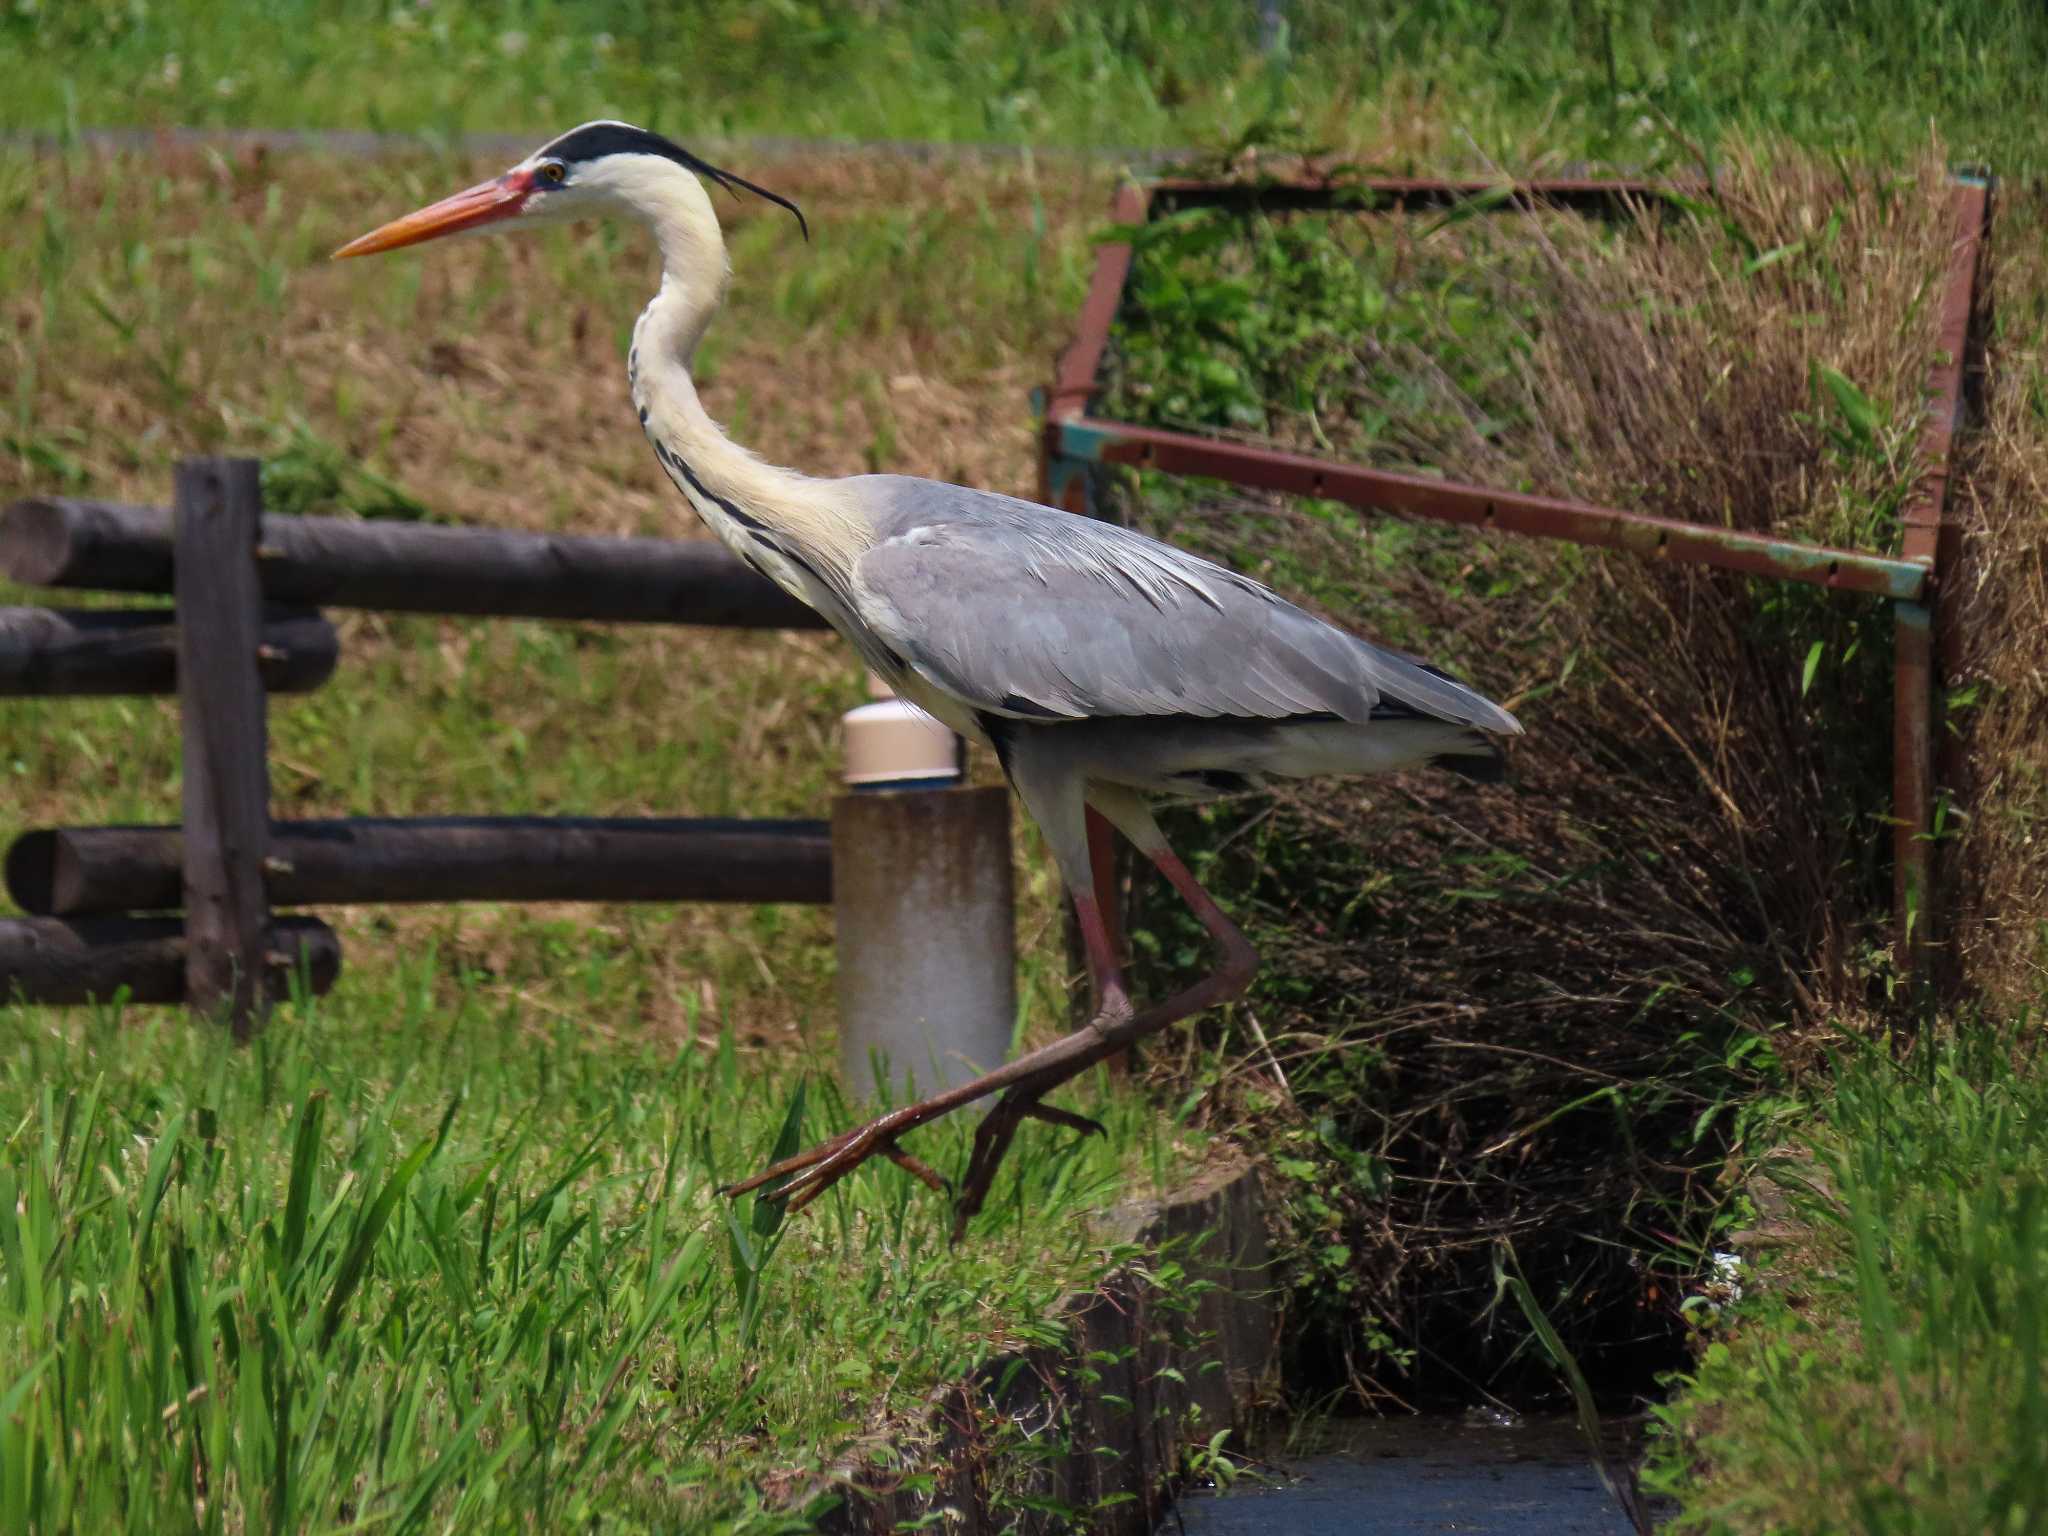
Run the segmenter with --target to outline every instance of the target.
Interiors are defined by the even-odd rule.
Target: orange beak
[[[333,252],[330,260],[374,254],[470,230],[515,215],[523,206],[533,186],[530,174],[510,174],[472,187],[372,230]]]

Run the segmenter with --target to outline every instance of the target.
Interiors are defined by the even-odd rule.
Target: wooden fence
[[[19,502],[0,519],[0,575],[26,586],[174,595],[176,612],[0,608],[0,696],[178,695],[182,716],[182,825],[32,829],[13,840],[3,866],[8,894],[31,917],[0,922],[0,1000],[68,1004],[115,996],[226,1014],[245,1036],[297,971],[315,992],[331,987],[341,964],[338,939],[318,918],[277,915],[275,906],[480,901],[830,901],[831,839],[827,821],[469,817],[272,821],[268,805],[266,694],[311,691],[332,675],[339,647],[318,606],[441,614],[785,629],[822,628],[822,620],[717,545],[701,542],[555,536],[264,514],[255,461],[201,458],[178,466],[173,510],[58,498]]]

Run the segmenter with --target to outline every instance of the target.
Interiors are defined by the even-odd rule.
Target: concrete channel
[[[1239,1477],[1227,1492],[1187,1490],[1154,1529],[1158,1536],[1437,1536],[1631,1536],[1636,1528],[1603,1487],[1575,1423],[1568,1416],[1493,1420],[1475,1414],[1459,1420],[1430,1417],[1352,1421],[1325,1428],[1312,1449]]]

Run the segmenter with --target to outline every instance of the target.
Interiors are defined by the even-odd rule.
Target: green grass
[[[2048,1269],[2048,1078],[2038,1070],[2039,1022],[2025,1019],[2009,1030],[1979,1023],[1893,1060],[1878,1044],[1849,1052],[1813,1099],[1811,1128],[1761,1171],[1781,1192],[1793,1245],[1744,1277],[1753,1293],[1728,1320],[1710,1326],[1699,1366],[1670,1410],[1652,1482],[1684,1500],[1679,1530],[1713,1533],[1859,1531],[1885,1536],[2030,1532],[2048,1523],[2048,1313],[2040,1279]]]
[[[240,1057],[196,1031],[0,1011],[9,1049],[0,1111],[11,1240],[0,1384],[4,1489],[70,1527],[328,1529],[351,1524],[699,1526],[752,1520],[918,1399],[922,1384],[1025,1336],[1055,1290],[1100,1268],[1077,1223],[1119,1156],[1166,1178],[1170,1151],[1121,1106],[1113,1147],[1072,1152],[1034,1126],[979,1253],[939,1254],[941,1203],[884,1168],[795,1231],[761,1276],[752,1349],[740,1349],[748,1282],[706,1189],[766,1149],[829,1021],[830,932],[812,910],[486,907],[338,914],[350,961],[340,990]],[[1259,57],[1241,0],[669,6],[645,0],[164,0],[104,7],[42,1],[0,14],[0,131],[173,124],[542,133],[608,113],[694,139],[745,133],[1118,145],[1333,144],[1386,168],[1696,167],[1742,137],[1890,166],[1941,149],[2016,177],[2040,168],[2048,15],[2024,0],[1453,3],[1404,7],[1296,0],[1284,50]],[[0,490],[161,499],[181,452],[257,451],[292,506],[596,531],[673,531],[678,512],[631,427],[619,379],[623,333],[651,284],[644,255],[614,229],[459,247],[338,272],[317,259],[342,238],[489,169],[437,154],[376,163],[284,154],[264,163],[0,155],[0,412]],[[831,722],[859,696],[857,670],[825,640],[352,617],[336,684],[275,711],[275,803],[287,815],[508,810],[816,814],[831,788]],[[852,188],[793,165],[763,179],[804,199],[820,238],[802,247],[782,217],[734,207],[735,306],[705,350],[712,409],[771,457],[823,471],[896,468],[1022,490],[1032,445],[1021,402],[1074,314],[1104,187],[1031,167],[903,170]],[[170,819],[177,805],[175,726],[164,704],[0,705],[0,773],[17,820]],[[1487,398],[1492,324],[1449,275],[1418,309],[1368,259],[1336,322],[1466,338],[1460,389]],[[1379,1349],[1380,1256],[1331,1219],[1301,1227],[1320,1293]],[[1292,1127],[1302,1182],[1345,1208],[1415,1184],[1321,1120]],[[1027,989],[1042,1029],[1060,998],[1047,872],[1027,862]],[[1573,1122],[1530,1121],[1504,1067],[1500,1132],[1540,1170]],[[1765,1465],[1728,1452],[1688,1492],[1696,1510],[1753,1496]],[[1303,1062],[1279,1035],[1294,1088],[1314,1098],[1318,1071],[1377,1079],[1384,1057],[1357,1045]],[[1258,349],[1204,346],[1291,384],[1288,318],[1268,307]],[[1309,542],[1268,574],[1336,602],[1349,576]],[[1326,897],[1339,933],[1385,892],[1346,876]],[[297,1167],[314,1169],[297,1257],[283,1257]],[[1343,418],[1346,448],[1384,442],[1397,414]],[[373,1234],[376,1199],[457,1112]],[[545,1211],[535,1202],[601,1131],[599,1154]],[[678,1288],[653,1331],[621,1358],[668,1276]],[[297,1128],[322,1090],[317,1157],[296,1156]],[[1641,1129],[1612,1094],[1591,1104],[1618,1138]],[[364,1266],[324,1342],[329,1304],[353,1252]],[[1504,570],[1443,558],[1478,597]],[[1631,1284],[1630,1255],[1600,1238],[1582,1245]],[[1599,1306],[1639,1318],[1643,1292],[1606,1287]],[[1601,1047],[1575,1017],[1545,1051]],[[957,1127],[932,1135],[940,1166],[960,1165]],[[1717,1008],[1720,982],[1657,995]],[[1283,421],[1312,442],[1324,401]],[[1045,1201],[1045,1225],[1017,1226],[1018,1201]],[[1385,980],[1344,977],[1347,1009]],[[1770,1398],[1791,1424],[1802,1401],[1790,1385]],[[1190,411],[1230,410],[1234,380]],[[165,1193],[143,1220],[153,1165]]]
[[[627,1044],[499,1002],[430,949],[343,998],[291,1005],[249,1049],[187,1022],[0,1009],[0,1526],[10,1531],[778,1530],[804,1524],[830,1501],[833,1476],[903,1440],[916,1476],[930,1388],[1009,1350],[1061,1340],[1051,1304],[1118,1259],[1088,1228],[1088,1212],[1173,1170],[1170,1132],[1131,1099],[1100,1099],[1107,1139],[1025,1130],[969,1243],[947,1245],[948,1206],[888,1164],[856,1174],[804,1215],[779,1225],[772,1205],[720,1200],[714,1187],[850,1117],[798,1058],[762,1061],[722,1036]],[[963,1164],[967,1126],[928,1132],[925,1150],[944,1168]],[[606,960],[591,953],[577,968],[600,1011]]]
[[[1525,220],[1477,217],[1448,239],[1443,215],[1383,217],[1353,213],[1271,216],[1200,207],[1155,220],[1136,231],[1132,271],[1114,333],[1105,408],[1110,417],[1187,430],[1241,434],[1292,450],[1401,470],[1439,471],[1446,438],[1509,439],[1527,423],[1528,399],[1517,389],[1514,365],[1547,312],[1543,265]]]
[[[113,1021],[0,1007],[0,1135],[10,1191],[0,1374],[8,1529],[213,1529],[773,1527],[813,1509],[810,1487],[902,1431],[915,1451],[931,1387],[995,1353],[1053,1337],[1050,1302],[1111,1264],[1084,1215],[1176,1175],[1187,1141],[1134,1095],[1103,1102],[1112,1140],[1078,1149],[1026,1129],[1018,1172],[957,1254],[946,1247],[947,1203],[888,1167],[796,1221],[752,1291],[710,1187],[762,1161],[808,1068],[807,1139],[851,1119],[831,1096],[830,914],[810,907],[473,906],[333,910],[347,965],[331,998],[288,1011],[248,1053],[169,1013]],[[0,204],[39,233],[0,254],[7,390],[0,496],[70,491],[161,503],[181,453],[256,452],[279,510],[433,518],[594,532],[694,532],[632,429],[620,344],[649,282],[644,257],[613,229],[352,271],[320,260],[347,233],[477,173],[455,156],[420,156],[371,185],[349,163],[306,155],[253,174],[72,156],[0,159]],[[864,697],[858,666],[831,637],[341,615],[344,663],[326,689],[271,705],[272,805],[279,816],[491,812],[821,816],[836,788],[838,714]],[[783,176],[825,224],[811,264],[784,219],[737,218],[735,311],[714,335],[707,395],[743,438],[810,467],[1028,476],[1016,344],[1071,304],[1088,255],[1057,192],[1040,199],[1027,177],[902,181]],[[6,833],[28,824],[177,819],[179,723],[170,700],[0,701]],[[1065,1027],[1063,960],[1046,932],[1052,886],[1021,837],[1026,1034]],[[919,1138],[940,1169],[964,1167],[966,1123]],[[422,1144],[440,1140],[378,1222],[377,1200]],[[310,1216],[287,1259],[294,1171],[305,1169]],[[834,343],[805,357],[793,343],[829,319]],[[297,1149],[314,1096],[325,1095],[312,1154]],[[901,294],[868,280],[880,264],[904,274]],[[149,1168],[169,1179],[147,1218]],[[2,591],[0,601],[97,599]]]
[[[633,0],[158,0],[145,5],[77,6],[42,1],[0,13],[0,59],[10,80],[0,127],[61,131],[65,126],[162,123],[529,132],[612,113],[687,135],[758,132],[1117,146],[1211,144],[1290,116],[1340,143],[1359,142],[1364,121],[1405,130],[1417,113],[1446,114],[1489,155],[1540,137],[1607,160],[1655,162],[1732,130],[1778,134],[1885,158],[1924,142],[1931,119],[1958,153],[2015,167],[2038,164],[2048,17],[2026,0],[1751,0],[1636,6],[1568,0],[1358,6],[1347,0],[1291,0],[1280,47],[1260,52],[1256,7],[1233,0],[1000,6],[985,0],[925,0],[894,7],[715,0],[685,8]]]

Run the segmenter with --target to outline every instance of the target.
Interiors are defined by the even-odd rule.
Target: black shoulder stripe
[[[1008,693],[999,702],[999,708],[1011,714],[1044,719],[1063,719],[1059,714],[1015,693]]]
[[[1011,779],[1011,761],[1014,749],[1013,732],[1017,723],[1008,717],[988,712],[979,712],[976,718],[984,734],[990,741],[1006,779]]]

